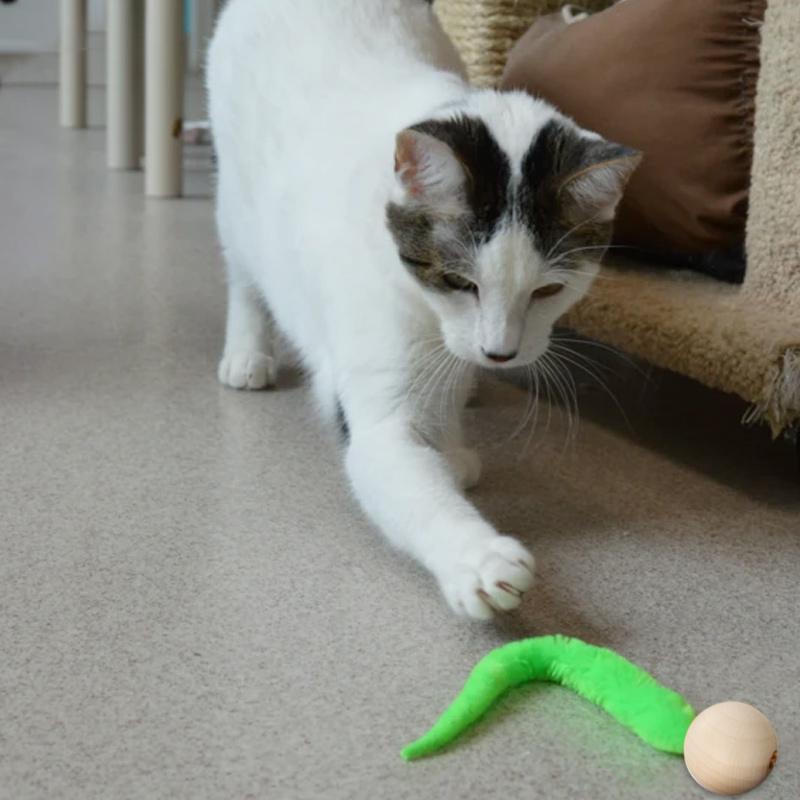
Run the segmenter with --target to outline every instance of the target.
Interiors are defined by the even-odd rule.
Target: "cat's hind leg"
[[[228,306],[225,345],[223,355],[218,367],[218,377],[221,383],[236,389],[258,390],[274,385],[277,375],[276,336],[273,322],[270,313],[255,287],[231,273],[228,290]]]

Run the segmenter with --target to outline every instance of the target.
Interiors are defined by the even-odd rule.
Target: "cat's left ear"
[[[559,198],[567,205],[571,217],[578,219],[589,219],[601,223],[609,223],[613,220],[627,184],[633,173],[642,161],[642,154],[635,150],[611,142],[593,142],[587,150],[580,166],[562,180],[558,190]]]
[[[452,197],[462,189],[466,180],[466,174],[463,166],[451,148],[444,142],[428,134],[412,129],[406,129],[397,135],[395,155],[395,175],[411,200],[422,202],[436,203]]]

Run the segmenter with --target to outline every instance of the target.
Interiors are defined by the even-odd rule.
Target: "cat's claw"
[[[442,589],[449,604],[457,614],[480,620],[490,620],[496,612],[510,611],[518,607],[525,593],[533,585],[535,561],[529,552],[515,539],[508,537],[496,537],[473,546],[464,553],[453,570],[441,583]]]
[[[218,377],[220,382],[225,385],[237,389],[259,390],[275,385],[277,370],[275,360],[266,354],[254,351],[240,351],[224,355],[220,362],[218,370]]]

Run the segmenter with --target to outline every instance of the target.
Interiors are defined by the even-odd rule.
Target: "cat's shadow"
[[[627,632],[615,622],[612,635],[608,627],[598,625],[596,620],[584,614],[576,604],[568,602],[553,590],[545,576],[540,575],[533,587],[526,595],[519,610],[513,614],[501,614],[496,616],[493,625],[500,636],[509,641],[555,633],[578,638],[602,646],[616,646],[625,640]]]
[[[277,377],[277,381],[274,390],[278,391],[291,390],[298,390],[306,388],[306,379],[304,373],[299,367],[292,365],[281,365]]]

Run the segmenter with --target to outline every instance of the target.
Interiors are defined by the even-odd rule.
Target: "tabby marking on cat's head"
[[[520,93],[479,92],[459,114],[414,125],[398,134],[395,161],[398,191],[387,207],[387,222],[401,261],[421,287],[440,318],[445,341],[455,355],[478,364],[515,366],[535,361],[547,348],[553,323],[588,290],[611,238],[614,215],[626,183],[640,159],[639,154],[583,130],[545,104]]]

